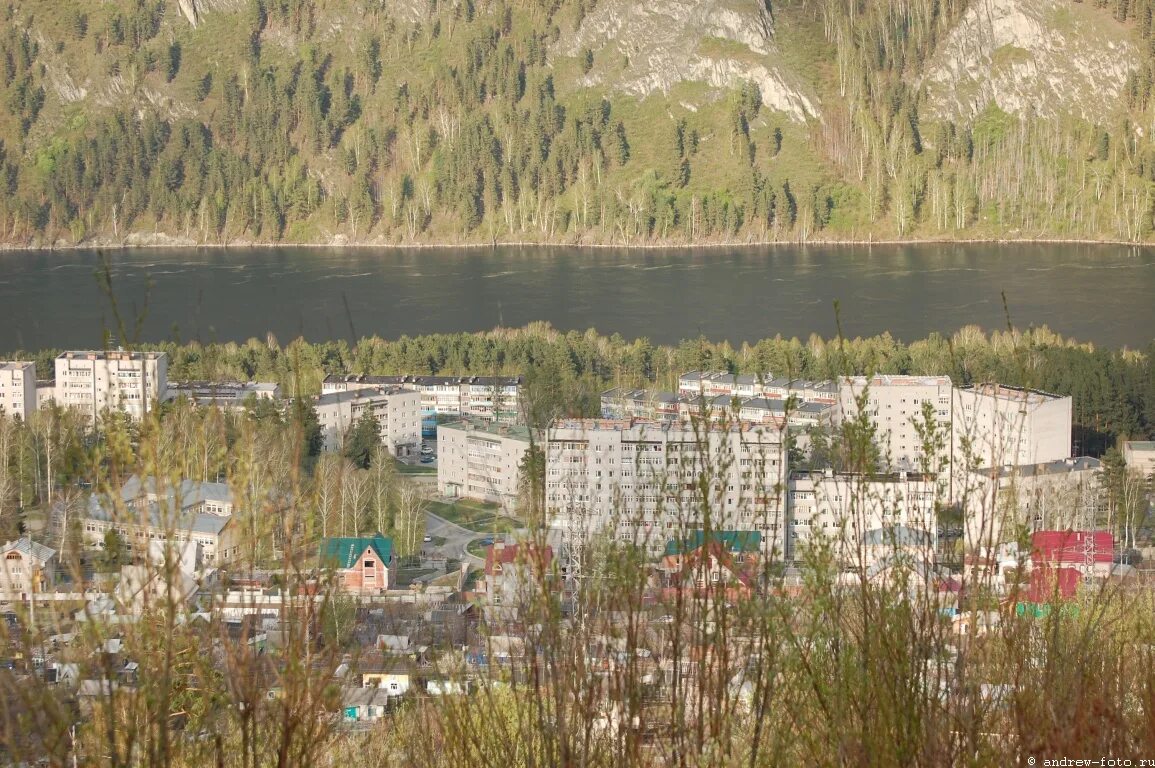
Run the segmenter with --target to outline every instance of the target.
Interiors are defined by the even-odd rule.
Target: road
[[[468,553],[465,548],[469,542],[486,534],[482,532],[472,531],[430,512],[426,512],[427,534],[433,537],[440,537],[445,539],[445,543],[438,547],[434,547],[430,544],[424,545],[427,551],[437,551],[449,558],[460,558],[474,566],[480,567],[484,565],[484,560]]]

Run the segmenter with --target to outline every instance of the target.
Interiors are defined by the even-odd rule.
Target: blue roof
[[[391,564],[393,543],[391,539],[378,533],[368,537],[335,537],[322,540],[320,547],[320,560],[322,566],[331,566],[341,569],[352,568],[367,548],[372,548],[383,563],[387,565]]]

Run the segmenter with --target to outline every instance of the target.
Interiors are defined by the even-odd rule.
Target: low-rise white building
[[[1079,457],[1021,466],[1001,466],[970,471],[962,477],[960,500],[964,515],[966,551],[993,551],[999,544],[1017,539],[1018,527],[1025,527],[1028,531],[1082,529],[1096,518],[1102,504],[1101,463],[1097,458]]]
[[[444,496],[463,497],[502,504],[507,510],[512,510],[516,504],[520,486],[522,462],[530,446],[530,437],[528,428],[474,420],[439,425],[437,432],[438,458],[438,490]]]
[[[157,546],[169,543],[180,548],[190,541],[199,548],[199,561],[206,566],[223,564],[240,555],[240,535],[232,517],[235,511],[233,497],[226,484],[184,480],[177,486],[161,485],[159,490],[152,478],[142,479],[134,475],[125,483],[117,503],[94,493],[90,498],[79,522],[83,540],[88,547],[103,549],[107,531],[115,531],[129,554],[138,559],[147,559]]]
[[[0,602],[21,602],[29,599],[31,595],[40,593],[50,590],[55,578],[56,562],[56,554],[55,550],[35,542],[27,536],[14,541],[5,543],[0,549]]]
[[[1155,441],[1126,441],[1123,446],[1122,454],[1127,467],[1143,478],[1155,478]]]
[[[549,430],[546,451],[546,501],[552,527],[563,540],[584,542],[600,534],[660,551],[666,541],[696,529],[760,530],[765,551],[782,555],[784,523],[787,452],[782,428],[756,425],[685,425],[636,420],[565,419]]]
[[[8,362],[0,361],[0,417],[5,415],[27,421],[37,407],[35,364],[31,362]]]
[[[45,408],[56,402],[56,391],[55,380],[50,379],[46,380],[37,380],[35,385],[36,389],[36,406],[37,410]]]
[[[80,410],[94,423],[106,409],[122,411],[135,420],[140,420],[166,395],[168,358],[165,352],[135,352],[120,350],[104,351],[71,351],[60,354],[55,361],[55,400],[61,406]]]
[[[364,414],[371,413],[379,422],[381,443],[392,455],[401,457],[411,455],[421,442],[420,394],[414,390],[395,386],[391,387],[382,386],[327,393],[320,396],[315,405],[324,441],[325,451],[340,451],[348,433]]]
[[[169,383],[165,399],[172,400],[184,397],[199,406],[211,406],[229,410],[242,409],[249,401],[260,400],[278,400],[280,396],[280,386],[272,382],[223,382],[189,381]]]
[[[873,554],[865,549],[867,533],[901,527],[924,532],[933,539],[937,530],[936,502],[940,497],[936,476],[907,472],[873,475],[840,474],[827,472],[792,473],[789,482],[789,520],[788,556],[795,560],[801,559],[809,546],[819,544],[831,546],[834,556],[847,565],[869,567]],[[885,537],[877,532],[875,538]]]

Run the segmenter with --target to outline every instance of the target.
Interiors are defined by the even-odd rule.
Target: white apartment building
[[[421,408],[425,416],[433,415],[475,417],[512,423],[520,421],[520,388],[523,380],[521,376],[504,377],[482,376],[431,376],[409,375],[387,376],[355,375],[328,375],[322,385],[322,394],[345,392],[378,387],[403,387],[419,391]]]
[[[1071,457],[1072,399],[1034,390],[989,383],[960,387],[955,390],[953,422],[952,454],[959,469],[1038,465]]]
[[[960,501],[964,512],[965,543],[967,551],[992,549],[998,544],[1015,540],[1018,527],[1023,526],[1030,531],[1049,530],[1086,529],[1102,510],[1101,462],[1094,458],[1078,457],[1020,466],[999,466],[962,473]]]
[[[0,362],[0,415],[5,415],[27,421],[32,413],[37,409],[37,401],[35,371],[35,364],[31,362]]]
[[[522,462],[530,445],[528,429],[524,427],[498,424],[476,419],[439,425],[437,429],[438,453],[437,479],[439,493],[448,497],[463,497],[502,504],[507,511],[514,509],[518,497]]]
[[[78,409],[95,422],[106,409],[122,411],[138,421],[151,411],[153,404],[164,398],[167,387],[168,356],[162,352],[135,352],[116,350],[112,351],[73,351],[61,353],[55,360],[56,401],[63,407]]]
[[[764,548],[782,555],[785,505],[786,452],[781,429],[752,426],[721,428],[716,425],[693,426],[650,421],[581,419],[561,421],[549,431],[546,449],[546,506],[555,532],[564,541],[584,541],[600,533],[660,551],[668,540],[707,527],[706,514],[708,509],[710,530],[760,530]]]
[[[241,410],[249,400],[279,400],[281,392],[278,384],[271,382],[222,382],[190,381],[169,383],[165,399],[170,400],[186,398],[196,405],[217,407],[226,410]]]
[[[869,556],[864,546],[866,534],[873,531],[903,528],[925,533],[933,544],[937,531],[935,506],[938,495],[938,482],[935,476],[904,472],[881,475],[836,474],[827,472],[792,473],[789,483],[789,504],[787,548],[788,557],[795,560],[802,558],[808,546],[821,542],[831,545],[835,556],[846,565],[860,565]]]
[[[421,442],[421,427],[420,394],[414,390],[396,386],[390,387],[381,386],[322,394],[315,403],[326,451],[340,451],[348,432],[365,413],[372,413],[379,423],[381,443],[393,456],[409,456]]]
[[[929,405],[937,430],[943,440],[942,457],[930,457],[930,469],[938,470],[938,459],[949,459],[953,384],[948,376],[877,375],[872,377],[846,377],[841,381],[836,423],[844,423],[857,417],[862,399],[868,417],[876,429],[876,438],[883,468],[912,470],[921,468],[923,442],[916,425],[921,424],[924,405]]]

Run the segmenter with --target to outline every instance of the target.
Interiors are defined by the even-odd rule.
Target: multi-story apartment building
[[[523,377],[463,376],[413,376],[328,375],[323,382],[321,393],[325,394],[380,387],[403,387],[420,392],[423,416],[430,424],[435,416],[466,416],[511,423],[520,421],[520,390]]]
[[[121,410],[137,421],[150,412],[154,404],[165,397],[167,386],[168,356],[162,352],[135,352],[117,350],[113,351],[71,351],[60,354],[55,360],[56,400],[61,406],[78,409],[95,422],[105,410]]]
[[[1071,457],[1072,399],[1034,390],[995,384],[978,384],[957,388],[954,392],[952,455],[959,468],[988,468],[1009,465],[1038,465]]]
[[[473,419],[440,425],[437,430],[438,452],[438,489],[443,496],[458,496],[502,504],[508,510],[512,510],[518,497],[522,463],[531,443],[528,428]]]
[[[364,414],[372,413],[379,423],[381,444],[393,455],[401,457],[411,455],[421,441],[421,428],[420,395],[417,391],[397,386],[381,386],[372,388],[361,388],[322,394],[315,403],[326,451],[339,451],[347,434]]]
[[[755,425],[690,425],[637,420],[586,420],[564,420],[549,430],[546,451],[546,495],[551,524],[563,541],[583,542],[596,535],[606,535],[660,551],[667,541],[701,529],[761,531],[764,549],[781,557],[783,546],[787,453],[781,429]]]
[[[32,413],[37,409],[35,370],[35,364],[31,362],[0,362],[0,415],[5,415],[27,421]]]
[[[847,565],[858,565],[870,555],[867,534],[873,531],[902,528],[925,533],[932,542],[937,533],[936,500],[940,497],[936,476],[904,472],[875,475],[838,474],[827,472],[792,473],[789,482],[789,503],[787,553],[789,558],[799,560],[810,545],[822,542],[831,546],[835,556]]]
[[[240,550],[238,526],[233,522],[234,500],[227,484],[183,480],[179,485],[158,487],[152,478],[142,479],[134,474],[121,489],[119,503],[96,494],[91,495],[79,525],[86,546],[98,549],[103,548],[108,530],[115,530],[130,556],[146,557],[150,549],[168,543],[181,547],[191,543],[199,549],[199,562],[218,565],[238,557]]]
[[[175,400],[183,397],[200,406],[212,406],[227,410],[242,409],[249,400],[278,400],[280,396],[280,387],[274,382],[215,382],[191,381],[189,382],[170,382],[167,389],[166,400]]]
[[[1020,526],[1032,531],[1093,528],[1105,504],[1102,493],[1101,464],[1097,458],[1079,457],[1061,459],[1037,464],[1014,466],[1003,465],[956,473],[956,484],[963,486],[959,496],[964,516],[966,550],[992,550],[1002,543],[1015,540]]]
[[[858,417],[862,405],[876,432],[876,440],[884,469],[920,469],[924,457],[932,471],[939,470],[939,462],[949,460],[952,398],[953,387],[948,376],[919,376],[877,375],[873,377],[845,377],[841,383],[835,423],[844,423]],[[941,456],[923,457],[923,438],[918,431],[923,419],[924,406],[928,407],[941,442]]]

